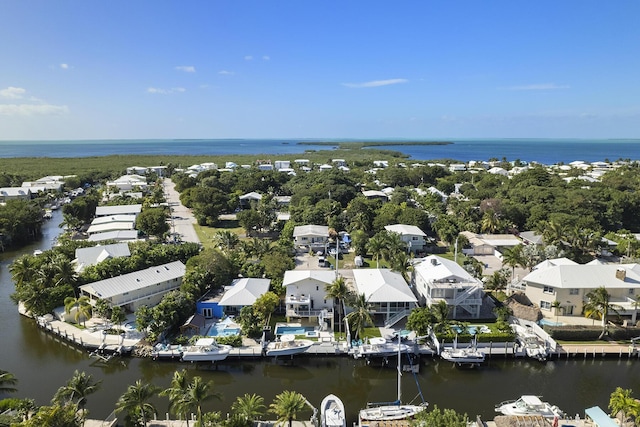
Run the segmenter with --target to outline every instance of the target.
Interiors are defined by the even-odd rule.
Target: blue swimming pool
[[[235,327],[229,327],[224,324],[215,324],[210,327],[207,335],[215,337],[218,336],[224,336],[239,335],[242,329]]]
[[[315,329],[314,327],[292,326],[277,325],[274,332],[276,336],[285,334],[300,335],[305,335],[309,332],[313,332]]]
[[[539,321],[538,323],[542,326],[546,325],[549,326],[561,326],[564,324],[561,322],[555,322],[544,318],[540,320]]]

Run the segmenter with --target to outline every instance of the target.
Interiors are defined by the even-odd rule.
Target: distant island
[[[368,147],[387,146],[402,146],[425,145],[449,145],[454,143],[450,141],[346,141],[342,142],[336,141],[304,141],[302,142],[298,142],[297,145],[303,145],[336,146],[342,149],[356,149]]]

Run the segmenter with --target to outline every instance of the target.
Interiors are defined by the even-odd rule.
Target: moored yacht
[[[304,352],[314,344],[314,341],[303,339],[296,339],[295,335],[285,334],[280,337],[279,341],[269,342],[264,349],[264,356],[273,356],[273,357],[299,354]]]
[[[542,401],[539,396],[531,395],[523,395],[518,399],[503,402],[495,406],[495,411],[510,416],[541,416],[547,418],[555,418],[553,417],[563,418],[564,413],[556,406]]]
[[[229,354],[232,348],[230,345],[225,345],[217,344],[214,338],[202,338],[197,340],[195,344],[187,347],[183,349],[181,360],[193,362],[198,361],[209,361],[211,362],[224,360]]]

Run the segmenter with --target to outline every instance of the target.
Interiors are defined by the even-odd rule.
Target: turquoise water
[[[312,332],[316,328],[312,327],[290,326],[277,326],[275,330],[275,335],[289,334],[298,335],[304,335],[308,332]]]
[[[568,163],[577,160],[582,160],[587,162],[624,159],[640,160],[640,139],[467,139],[425,138],[421,141],[451,141],[450,145],[429,145],[381,146],[372,148],[399,151],[416,160],[452,159],[464,162],[472,160],[483,161],[494,158],[499,159],[533,161],[545,164]],[[312,139],[212,139],[182,140],[157,139],[155,140],[100,140],[48,141],[0,141],[0,158],[25,157],[80,157],[114,155],[218,155],[247,154],[259,156],[260,153],[272,155],[302,155],[307,150],[332,150],[332,146],[306,145],[299,145],[298,142],[315,142],[328,140]]]
[[[223,324],[216,325],[212,325],[209,329],[207,335],[216,337],[217,336],[224,336],[239,335],[241,331],[240,328],[230,328]]]

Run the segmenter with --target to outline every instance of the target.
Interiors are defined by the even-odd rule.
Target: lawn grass
[[[238,225],[238,220],[220,220],[217,227],[202,226],[194,223],[194,228],[203,248],[208,249],[215,248],[213,241],[216,232],[224,230],[233,232],[243,239],[244,237],[244,229]]]

